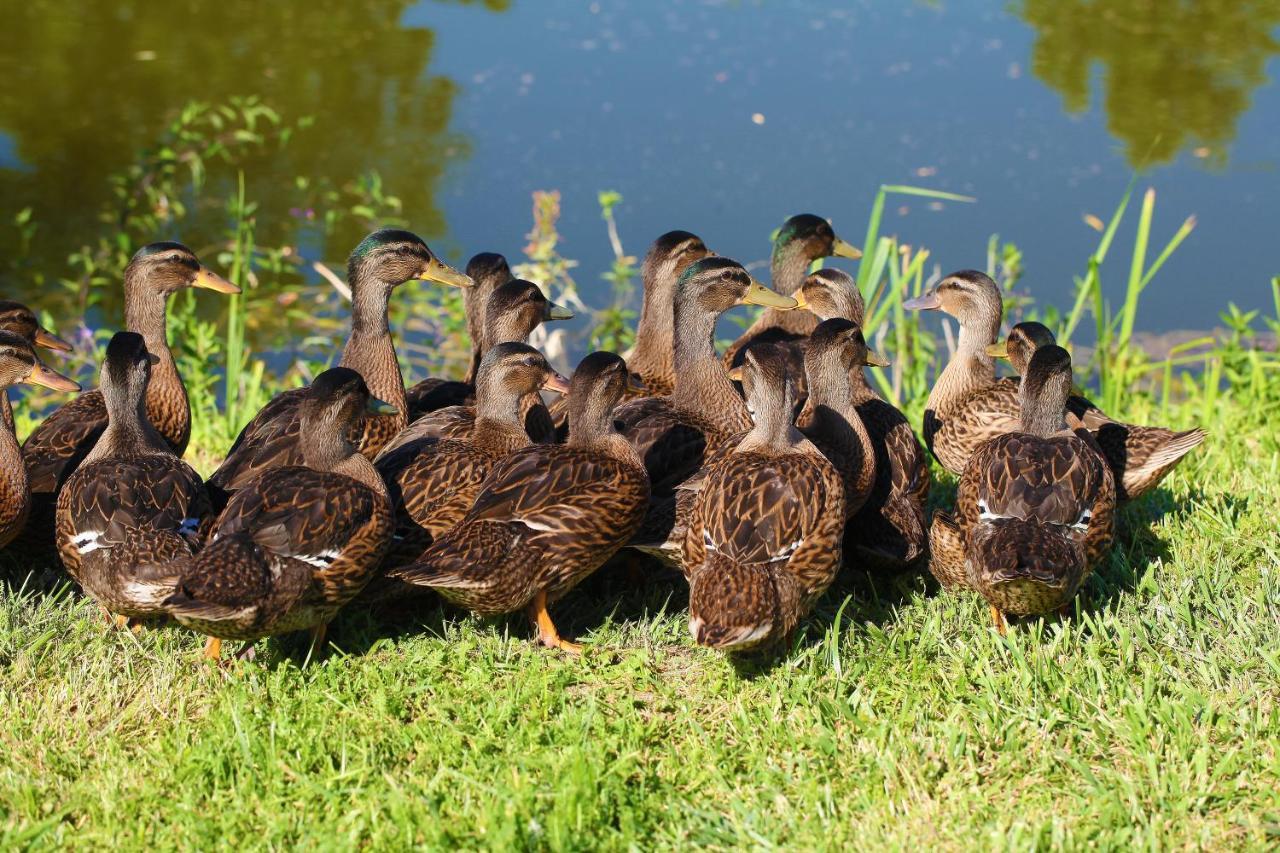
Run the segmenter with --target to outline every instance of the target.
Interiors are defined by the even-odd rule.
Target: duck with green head
[[[755,321],[725,352],[725,363],[732,367],[741,363],[741,351],[754,342],[781,343],[795,346],[810,334],[820,322],[816,314],[809,310],[801,289],[813,261],[828,257],[861,258],[861,250],[836,235],[829,221],[812,214],[799,214],[786,219],[775,238],[770,262],[772,287],[776,292],[792,296],[799,304],[795,310],[778,310],[767,307]],[[799,394],[804,394],[803,359],[796,348],[792,364]]]
[[[374,396],[389,403],[392,414],[366,414],[355,420],[353,443],[370,460],[407,424],[405,389],[388,320],[388,301],[394,290],[409,280],[425,280],[449,286],[470,288],[473,280],[441,261],[420,237],[407,231],[386,228],[370,234],[353,250],[348,262],[348,280],[352,295],[351,330],[338,365],[357,371],[365,380]],[[227,456],[208,482],[219,495],[232,492],[271,467],[302,464],[302,443],[300,439],[301,411],[307,390],[297,389],[279,394],[262,409],[241,432]]]

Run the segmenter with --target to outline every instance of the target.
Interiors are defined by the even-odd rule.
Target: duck
[[[1178,432],[1162,427],[1127,424],[1113,419],[1085,397],[1073,393],[1067,400],[1067,420],[1070,427],[1087,429],[1099,446],[1115,478],[1118,500],[1124,502],[1138,498],[1150,491],[1191,451],[1206,439],[1207,435],[1200,427]],[[1047,327],[1037,322],[1024,322],[1013,326],[1005,340],[988,347],[988,354],[995,358],[1007,358],[1019,376],[1024,375],[1031,356],[1039,347],[1056,345],[1056,338]],[[983,399],[987,407],[993,410],[1007,411],[1017,404],[1018,378],[1006,378],[998,381]]]
[[[312,655],[321,653],[328,623],[343,606],[360,593],[374,575],[390,542],[394,523],[388,492],[382,478],[352,440],[365,414],[393,416],[392,405],[373,396],[361,373],[347,366],[324,370],[299,397],[300,464],[282,465],[265,470],[238,489],[212,525],[205,547],[192,557],[178,562],[177,589],[164,602],[164,609],[177,623],[206,635],[205,658],[220,660],[223,640],[241,640],[251,644],[260,638],[305,630],[310,633]]]
[[[1016,429],[1018,425],[1017,411],[989,415],[976,405],[977,397],[996,383],[994,359],[986,351],[997,340],[1003,313],[1002,295],[998,286],[986,273],[974,270],[962,270],[948,275],[924,295],[903,302],[903,308],[910,310],[941,310],[958,320],[960,329],[955,352],[936,380],[926,402],[923,429],[926,446],[944,469],[957,476],[961,475],[969,458],[989,438]]]
[[[483,354],[486,303],[495,289],[515,279],[507,260],[501,253],[483,252],[473,256],[466,265],[465,272],[475,284],[463,291],[463,305],[471,355],[464,379],[460,381],[436,377],[423,379],[406,390],[407,417],[411,422],[425,413],[449,405],[464,403],[474,392],[475,377]]]
[[[845,318],[834,318],[821,322],[807,341],[804,360],[809,396],[795,423],[801,433],[824,454],[841,476],[847,520],[852,518],[865,504],[876,481],[876,452],[871,436],[855,406],[850,375],[866,366],[889,366],[887,361],[870,351],[859,325]],[[786,348],[775,346],[781,357],[790,361]]]
[[[0,548],[7,546],[24,529],[30,509],[30,494],[25,467],[22,463],[21,452],[11,423],[0,424]],[[9,330],[0,330],[0,397],[7,398],[8,388],[21,383],[67,392],[77,392],[81,387],[72,380],[55,372],[42,364],[26,336]]]
[[[941,310],[959,320],[960,332],[955,353],[937,379],[926,404],[924,427],[925,443],[945,469],[958,476],[977,447],[990,438],[1019,428],[1017,379],[996,379],[994,353],[1003,351],[997,344],[1003,309],[998,285],[982,272],[964,271],[946,277],[926,295],[902,303],[904,308],[918,310]],[[1116,476],[1121,501],[1137,499],[1157,485],[1190,451],[1203,442],[1207,435],[1200,429],[1177,432],[1160,427],[1128,425],[1111,418],[1083,397],[1073,394],[1068,406],[1068,422],[1073,428],[1084,426],[1094,434]],[[1042,343],[1054,343],[1052,333],[1039,323],[1025,328],[1014,341],[1032,346],[1031,333]]]
[[[416,559],[436,538],[459,522],[472,504],[486,475],[498,460],[532,443],[521,416],[521,400],[542,389],[568,391],[568,380],[554,370],[540,351],[524,343],[510,342],[493,345],[484,354],[476,379],[475,425],[467,435],[451,439],[421,438],[398,446],[395,450],[381,454],[374,465],[388,488],[397,519],[392,545],[385,562],[390,567]]]
[[[33,347],[37,346],[61,353],[71,352],[73,348],[64,340],[43,327],[33,311],[24,304],[9,300],[0,300],[0,331],[8,331],[19,335]],[[6,394],[0,394],[0,422],[12,431],[15,426],[11,404]]]
[[[568,440],[565,444],[531,444],[498,461],[485,478],[476,499],[459,524],[435,540],[416,562],[389,572],[390,578],[433,589],[451,603],[486,616],[524,611],[541,645],[577,655],[582,646],[561,636],[547,608],[610,558],[629,541],[644,519],[649,497],[649,479],[639,454],[615,428],[613,412],[631,380],[626,362],[615,353],[593,352],[580,362],[571,379]]]
[[[743,399],[736,391],[723,361],[716,353],[713,337],[718,316],[736,305],[749,304],[785,310],[796,306],[796,299],[776,293],[753,279],[742,265],[732,259],[717,256],[703,258],[688,266],[678,282],[674,303],[674,360],[677,378],[671,395],[642,397],[625,402],[614,412],[622,433],[643,460],[650,479],[652,495],[649,512],[630,546],[671,564],[678,562],[690,500],[676,488],[713,458],[732,447],[732,437],[751,429],[751,416]]]
[[[830,223],[822,217],[808,213],[791,216],[783,223],[774,240],[770,264],[772,286],[777,292],[795,297],[799,303],[795,310],[765,310],[724,353],[725,363],[731,367],[741,364],[741,351],[753,342],[796,343],[807,337],[818,325],[820,319],[808,307],[802,295],[802,287],[811,264],[820,259],[833,256],[854,259],[861,258],[861,250],[836,235]],[[797,355],[794,367],[798,393],[804,394],[803,360]]]
[[[146,398],[151,372],[160,359],[148,351],[143,335],[124,331],[114,334],[105,353],[99,386],[108,412],[108,426],[57,495],[56,530],[59,553],[70,576],[122,627],[130,620],[165,616],[163,602],[177,589],[176,563],[191,556],[199,545],[200,529],[212,522],[212,507],[201,477],[181,459],[147,419]]]
[[[405,390],[388,321],[388,301],[393,290],[408,281],[418,279],[461,288],[473,287],[472,279],[440,260],[420,237],[405,230],[383,229],[369,234],[353,251],[348,262],[348,280],[352,295],[352,325],[339,365],[359,372],[377,398],[385,400],[396,414],[363,414],[355,421],[353,442],[365,457],[372,459],[407,424]],[[310,394],[304,389],[292,389],[276,396],[243,428],[224,460],[208,480],[216,503],[268,469],[283,466],[297,467],[303,463],[303,442],[300,436],[301,411]]]
[[[820,449],[793,426],[794,384],[788,377],[786,351],[773,346],[753,346],[746,349],[740,373],[754,424],[730,452],[709,465],[698,487],[683,546],[683,566],[690,585],[689,630],[696,643],[736,654],[769,647],[787,640],[835,578],[842,563],[842,533],[847,513],[841,475]]]
[[[193,287],[228,295],[239,294],[240,288],[201,264],[195,253],[181,243],[166,241],[147,244],[136,252],[123,272],[125,329],[143,336],[148,352],[157,358],[146,390],[147,419],[179,458],[184,454],[190,438],[191,422],[187,393],[168,342],[166,327],[167,300],[174,294]],[[52,412],[26,439],[21,450],[32,494],[32,505],[27,527],[13,546],[32,559],[53,558],[57,551],[55,536],[56,494],[107,429],[108,410],[101,390],[89,390]]]
[[[1033,616],[1065,610],[1096,566],[1107,556],[1114,534],[1115,480],[1097,445],[1086,430],[1072,430],[1066,422],[1067,402],[1072,386],[1071,359],[1065,349],[1052,344],[1037,349],[1030,359],[1019,392],[1019,429],[987,440],[971,457],[959,481],[955,517],[943,512],[935,513],[931,570],[946,587],[965,587],[979,592],[989,604],[994,625],[1003,636],[1007,631],[1007,616]]]
[[[485,309],[485,322],[482,340],[484,350],[505,342],[526,343],[533,330],[546,321],[572,319],[573,312],[547,299],[537,283],[515,279],[493,290]],[[436,408],[419,416],[386,445],[383,452],[390,452],[403,444],[444,437],[465,438],[474,427],[476,415],[474,384],[452,382],[439,385],[423,402]],[[521,400],[521,417],[531,440],[544,443],[557,441],[555,426],[539,392],[535,388]],[[438,403],[449,403],[441,408]]]
[[[929,529],[925,510],[932,480],[925,450],[904,413],[880,396],[869,382],[862,364],[854,364],[848,372],[848,383],[854,407],[870,437],[875,456],[874,481],[869,495],[846,527],[844,556],[849,564],[862,570],[890,574],[906,571],[918,565],[927,552]],[[798,299],[823,322],[839,318],[862,327],[865,306],[853,277],[842,270],[827,268],[808,274]],[[798,346],[787,344],[794,365]],[[799,422],[804,423],[807,416],[802,407]]]
[[[715,255],[698,235],[682,230],[673,230],[660,235],[650,246],[642,262],[641,271],[643,299],[636,330],[634,347],[625,356],[634,379],[623,399],[669,395],[674,391],[676,375],[674,359],[674,299],[678,281],[692,263]],[[558,431],[567,435],[568,398],[562,394],[549,404],[549,411]]]

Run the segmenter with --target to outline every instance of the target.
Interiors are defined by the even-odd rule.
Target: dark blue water
[[[581,2],[546,0],[491,14],[480,8],[421,3],[406,13],[405,24],[433,29],[437,42],[431,69],[460,83],[451,127],[473,140],[470,156],[449,169],[440,201],[449,225],[448,244],[466,252],[488,248],[516,255],[530,223],[530,191],[555,188],[563,193],[563,252],[582,261],[576,278],[586,293],[600,292],[610,253],[596,203],[596,191],[612,187],[626,198],[618,214],[627,250],[638,254],[657,233],[677,227],[696,231],[720,252],[748,261],[767,258],[767,236],[788,214],[808,210],[831,218],[839,233],[860,244],[870,203],[881,183],[906,183],[973,195],[978,203],[936,205],[914,198],[891,199],[885,229],[908,242],[929,247],[941,270],[985,265],[987,239],[994,232],[1023,249],[1027,290],[1038,299],[1066,305],[1099,235],[1081,221],[1086,213],[1108,218],[1151,143],[1121,138],[1109,128],[1108,97],[1117,109],[1151,109],[1150,127],[1168,143],[1188,126],[1175,117],[1180,98],[1200,110],[1201,92],[1161,91],[1159,75],[1143,91],[1107,93],[1108,79],[1123,74],[1096,60],[1088,67],[1088,107],[1072,113],[1060,93],[1033,74],[1033,48],[1040,34],[1016,14],[979,3],[862,2],[838,11],[821,2]],[[1229,299],[1249,308],[1270,306],[1269,278],[1280,272],[1276,243],[1280,153],[1280,94],[1270,80],[1277,67],[1273,45],[1256,50],[1268,79],[1248,89],[1233,135],[1218,143],[1187,135],[1170,161],[1150,166],[1137,185],[1158,189],[1154,239],[1161,245],[1191,213],[1199,225],[1144,295],[1141,324],[1148,329],[1209,328]],[[1120,300],[1137,204],[1104,271],[1104,287]],[[1187,53],[1175,62],[1205,64],[1213,74],[1213,59]],[[1224,62],[1222,78],[1238,77],[1240,67]],[[1229,120],[1219,116],[1212,125],[1230,134]],[[1139,31],[1131,51],[1143,53]],[[1187,82],[1172,74],[1171,88]]]

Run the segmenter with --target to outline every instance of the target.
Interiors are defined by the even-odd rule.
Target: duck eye
[[[728,282],[733,278],[732,271],[728,270],[724,270],[721,274],[721,280]]]

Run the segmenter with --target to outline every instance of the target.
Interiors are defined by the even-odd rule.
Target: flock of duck
[[[968,587],[986,598],[1002,634],[1006,618],[1064,610],[1111,545],[1115,505],[1150,490],[1205,434],[1123,424],[1072,392],[1071,359],[1042,324],[1020,323],[999,343],[1003,301],[996,283],[979,271],[954,272],[905,308],[944,311],[960,323],[957,348],[929,396],[922,436],[936,460],[960,479],[954,512],[925,513],[931,479],[926,454],[905,416],[873,391],[864,367],[887,365],[863,339],[863,300],[852,277],[837,269],[808,270],[820,257],[860,255],[817,216],[799,214],[780,228],[771,254],[772,290],[689,232],[673,231],[656,239],[643,261],[644,300],[632,353],[590,353],[567,380],[527,340],[540,323],[572,317],[532,283],[516,279],[501,254],[479,254],[459,273],[406,230],[379,230],[362,241],[350,255],[351,331],[338,366],[271,400],[245,427],[207,483],[182,459],[192,430],[187,395],[165,335],[167,297],[187,287],[238,292],[179,242],[154,243],[138,251],[124,272],[125,328],[107,346],[99,386],[56,409],[18,446],[6,394],[0,436],[0,545],[26,563],[59,557],[71,577],[121,627],[164,616],[207,636],[206,657],[221,658],[221,643],[308,629],[315,649],[342,607],[406,601],[433,591],[455,605],[486,615],[524,611],[540,643],[571,652],[580,648],[559,635],[547,607],[625,547],[680,568],[690,584],[689,628],[697,643],[736,653],[784,642],[843,567],[893,573],[926,564],[945,588]],[[388,322],[388,302],[396,287],[412,279],[462,287],[473,358],[463,380],[431,378],[405,388]],[[80,386],[43,365],[34,348],[71,349],[20,303],[0,303],[0,384],[27,382],[73,393]],[[715,351],[714,332],[720,314],[742,303],[766,308],[724,356]],[[1007,358],[1021,378],[996,378],[995,358]]]

